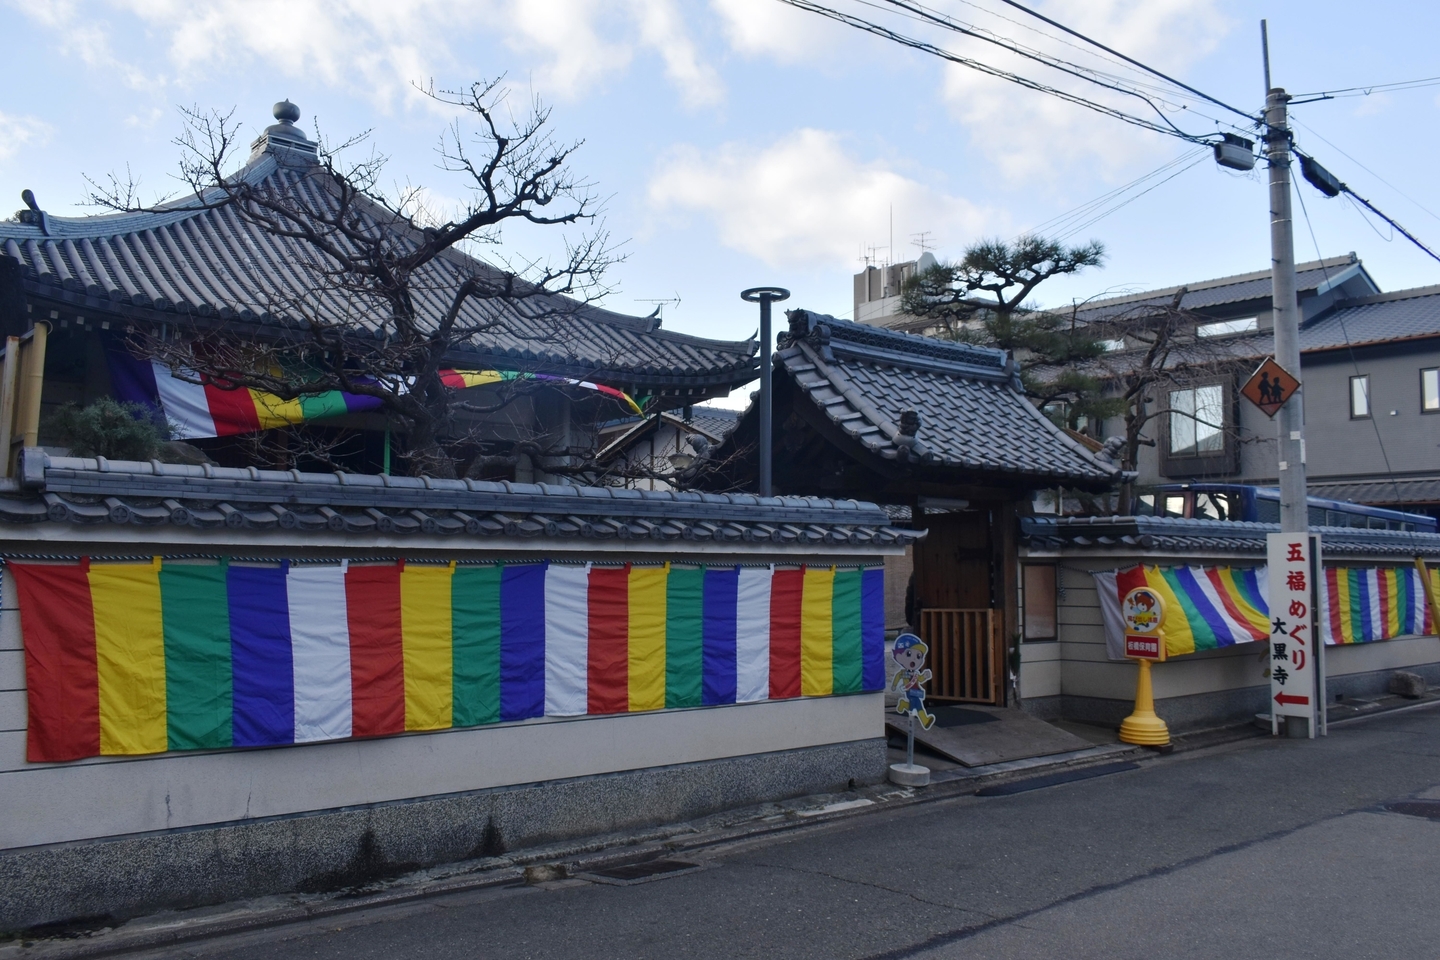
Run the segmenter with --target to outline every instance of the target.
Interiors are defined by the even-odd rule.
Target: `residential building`
[[[925,251],[917,260],[881,265],[867,265],[866,269],[854,275],[854,304],[852,317],[855,322],[911,332],[924,332],[925,323],[905,314],[901,308],[904,283],[918,274],[936,265],[937,261],[933,254]]]
[[[1430,513],[1440,509],[1440,325],[1440,286],[1382,293],[1354,254],[1297,266],[1303,394],[1308,478],[1313,495]],[[1183,313],[1185,325],[1166,377],[1153,388],[1152,409],[1160,413],[1145,429],[1137,465],[1140,487],[1201,479],[1272,485],[1278,482],[1274,421],[1239,395],[1239,387],[1273,347],[1269,271],[1265,271],[1084,303],[1074,312],[1077,320],[1115,331],[1115,350],[1093,369],[1102,376],[1141,361],[1147,347],[1133,336],[1174,305]],[[1097,441],[1124,432],[1119,419],[1086,427]]]

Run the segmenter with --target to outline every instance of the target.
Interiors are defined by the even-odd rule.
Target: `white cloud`
[[[536,91],[549,99],[582,97],[596,81],[627,68],[639,51],[656,54],[687,106],[714,104],[723,98],[723,84],[691,38],[677,0],[299,0],[110,0],[111,11],[132,17],[164,46],[168,67],[181,82],[210,77],[250,60],[260,60],[282,77],[322,82],[332,88],[365,96],[382,109],[417,95],[411,85],[442,75],[458,83],[490,75],[475,65],[475,36],[488,34],[537,59],[532,75]],[[62,49],[92,66],[119,68],[133,86],[155,86],[162,82],[112,52],[106,25],[93,4],[81,10],[67,0],[39,0],[25,12],[58,35]],[[150,71],[154,59],[148,49],[143,59]]]
[[[26,147],[43,144],[49,137],[53,129],[47,124],[35,117],[14,115],[0,112],[0,160],[7,159]]]
[[[801,129],[760,151],[741,144],[728,144],[713,152],[689,146],[676,147],[661,162],[648,187],[649,204],[658,212],[695,212],[712,218],[722,245],[752,255],[771,266],[852,266],[863,243],[884,240],[892,207],[899,246],[910,233],[928,229],[954,242],[971,239],[996,226],[990,213],[961,198],[943,193],[898,172],[881,161],[863,161],[847,153],[838,135],[825,130]]]
[[[726,37],[733,50],[748,56],[765,56],[783,63],[797,63],[832,51],[848,29],[824,20],[820,16],[771,0],[710,0],[711,8],[721,20]]]
[[[512,0],[508,10],[507,42],[514,48],[544,56],[535,73],[536,88],[552,96],[578,98],[603,77],[626,69],[639,49],[659,54],[668,78],[676,85],[688,106],[714,104],[724,97],[719,75],[702,59],[673,0],[626,0],[622,3],[605,3],[600,0]]]
[[[1147,160],[1174,148],[1160,138],[1084,108],[956,64],[945,69],[944,96],[953,116],[968,128],[975,146],[1013,183],[1056,180],[1081,165],[1095,167],[1103,178],[1116,179],[1134,167],[1137,159]],[[1101,37],[1113,48],[1177,77],[1214,49],[1230,27],[1216,0],[1053,0],[1040,6],[1044,13],[1088,36]],[[1150,119],[1158,119],[1153,110],[1139,99],[1114,93],[1048,70],[1035,63],[986,45],[956,43],[953,33],[944,44],[952,50]],[[1018,24],[992,20],[980,23],[1042,51],[1121,73],[1126,68],[1096,59],[1091,50],[1047,27],[1044,33],[1023,30]],[[1179,125],[1206,133],[1211,125],[1176,114]],[[1205,104],[1202,111],[1234,121],[1225,111]]]

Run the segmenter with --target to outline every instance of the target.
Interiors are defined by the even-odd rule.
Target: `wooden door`
[[[1001,704],[1004,698],[1003,607],[997,603],[995,578],[996,558],[992,510],[982,508],[969,511],[926,515],[922,521],[928,535],[915,546],[914,605],[920,635],[930,649],[928,666],[933,675],[928,696],[940,701]]]

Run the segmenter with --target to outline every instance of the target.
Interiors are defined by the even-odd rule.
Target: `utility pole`
[[[1281,87],[1267,89],[1264,141],[1269,173],[1272,260],[1273,317],[1275,362],[1302,381],[1294,252],[1291,185],[1291,143],[1287,115],[1288,94]],[[1278,465],[1282,532],[1304,532],[1309,529],[1303,432],[1303,383],[1278,412]],[[1262,20],[1262,42],[1264,46],[1266,80],[1269,85],[1270,74],[1267,27]]]
[[[772,352],[773,344],[771,303],[787,300],[791,293],[783,287],[759,287],[742,290],[741,297],[748,302],[758,302],[760,306],[760,386],[758,401],[758,494],[763,497],[773,496],[772,479],[772,461],[773,451],[772,428],[772,389],[773,369]]]
[[[1285,714],[1288,735],[1313,737],[1326,731],[1326,686],[1323,644],[1319,643],[1314,629],[1315,583],[1321,572],[1317,538],[1308,536],[1309,526],[1304,438],[1303,384],[1299,338],[1300,312],[1297,300],[1292,217],[1291,139],[1286,108],[1290,98],[1283,88],[1271,85],[1267,24],[1262,20],[1262,44],[1267,92],[1264,137],[1265,153],[1269,169],[1272,260],[1272,285],[1275,361],[1302,383],[1280,408],[1277,415],[1281,534],[1268,536],[1267,558],[1272,615],[1294,622],[1295,657],[1289,657],[1291,689],[1285,690],[1286,680],[1275,671],[1272,656],[1271,691],[1277,706],[1272,707],[1272,732],[1277,732],[1279,715]],[[1309,668],[1302,671],[1299,655],[1305,634],[1311,638]],[[1287,587],[1292,593],[1289,607],[1282,606]],[[1303,553],[1297,553],[1296,539],[1307,541]],[[1272,644],[1273,657],[1279,657],[1279,644]]]

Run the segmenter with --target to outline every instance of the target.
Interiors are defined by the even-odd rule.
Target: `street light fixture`
[[[790,291],[777,287],[757,287],[747,289],[741,292],[742,299],[748,302],[757,302],[760,306],[760,381],[759,404],[759,463],[758,492],[761,497],[772,497],[772,354],[773,340],[771,318],[771,304],[789,299]]]

